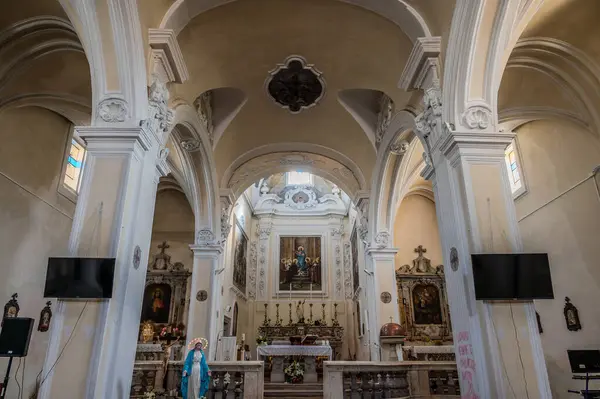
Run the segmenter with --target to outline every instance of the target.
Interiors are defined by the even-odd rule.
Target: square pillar
[[[160,149],[158,138],[143,127],[76,127],[77,132],[87,143],[86,161],[69,244],[69,255],[83,257],[115,257],[116,263],[112,299],[100,301],[59,301],[53,322],[46,359],[41,378],[47,377],[40,391],[40,398],[60,398],[71,397],[92,398],[129,397],[145,282],[157,185],[160,177],[168,172],[165,161],[166,151]],[[52,367],[60,353],[66,347],[56,367]]]
[[[194,254],[194,258],[191,288],[191,297],[190,302],[186,337],[188,342],[193,339],[203,337],[207,339],[209,346],[207,352],[210,361],[215,359],[217,347],[217,336],[219,332],[217,327],[218,315],[218,311],[220,307],[221,286],[218,282],[217,273],[223,272],[218,268],[221,262],[223,248],[218,244],[200,241],[200,243],[190,246]]]
[[[427,139],[430,150],[430,163],[423,173],[433,181],[444,259],[446,280],[462,396],[472,398],[501,398],[508,397],[551,398],[546,368],[532,301],[511,301],[499,302],[477,301],[475,297],[471,253],[518,253],[522,247],[503,151],[513,138],[513,134],[497,132],[488,133],[452,131],[445,125],[439,135],[431,133]]]

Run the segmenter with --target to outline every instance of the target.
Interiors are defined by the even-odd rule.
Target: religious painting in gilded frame
[[[234,228],[234,238],[235,246],[233,262],[233,285],[244,294],[246,293],[246,284],[248,244],[248,239],[238,219],[236,217],[236,222]]]
[[[145,289],[142,308],[142,316],[141,318],[142,322],[151,321],[157,324],[164,324],[169,323],[170,310],[172,290],[170,285],[166,284],[150,284]]]
[[[323,289],[321,236],[280,236],[279,265],[279,292],[293,291],[311,291],[321,292]]]
[[[436,286],[429,284],[418,284],[413,288],[412,295],[413,302],[414,324],[421,325],[435,324],[437,325],[442,324],[442,315],[439,291]]]
[[[359,272],[358,251],[358,247],[357,230],[358,229],[354,228],[351,235],[350,239],[352,258],[352,263],[353,285],[353,291],[355,294],[358,289],[359,285]]]

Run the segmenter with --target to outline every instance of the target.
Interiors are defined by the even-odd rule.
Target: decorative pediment
[[[261,195],[255,206],[255,213],[258,215],[262,214],[295,215],[299,213],[309,215],[325,215],[329,214],[346,215],[347,208],[340,195],[340,191],[336,185],[337,190],[333,190],[331,194],[323,194],[312,185],[299,185],[297,186],[288,186],[277,194],[273,193],[265,193]]]
[[[186,271],[183,263],[179,262],[171,263],[171,256],[166,253],[166,249],[170,248],[170,247],[165,240],[162,244],[158,245],[160,251],[158,254],[154,255],[149,265],[149,272],[158,272],[162,271],[167,272]]]
[[[284,201],[284,205],[290,209],[301,210],[312,208],[314,208],[318,203],[317,197],[315,191],[311,187],[305,186],[298,186],[293,189],[286,192]]]
[[[424,256],[427,251],[421,244],[413,251],[419,255],[412,261],[412,265],[405,264],[399,268],[396,272],[397,275],[443,275],[444,271],[443,264],[435,267],[431,265],[431,260]]]

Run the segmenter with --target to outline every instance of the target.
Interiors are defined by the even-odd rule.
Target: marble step
[[[323,383],[317,383],[290,384],[282,383],[273,383],[267,382],[264,386],[264,397],[286,399],[323,399]]]

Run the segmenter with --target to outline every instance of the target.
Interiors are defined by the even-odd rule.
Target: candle
[[[244,343],[245,339],[245,333],[242,333],[242,340]]]

